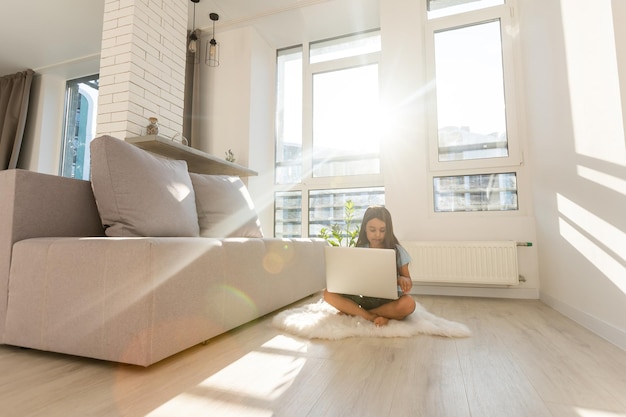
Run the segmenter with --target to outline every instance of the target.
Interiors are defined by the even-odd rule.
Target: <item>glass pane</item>
[[[371,174],[378,174],[380,170],[380,136],[378,130],[379,115],[378,78],[378,64],[316,74],[313,80],[313,177],[320,177]]]
[[[518,210],[516,173],[501,173],[497,174],[487,174],[456,176],[434,177],[434,204],[436,212],[492,211]]]
[[[277,100],[276,123],[276,184],[300,183],[302,176],[302,47],[279,51],[277,58]]]
[[[427,0],[428,16],[429,19],[457,14],[465,12],[484,8],[504,4],[504,0]]]
[[[439,154],[439,161],[465,160],[504,157],[508,156],[508,147],[505,109],[500,22],[495,21],[435,33],[435,52]]]
[[[99,74],[89,77],[68,81],[66,85],[66,94],[63,148],[60,167],[60,175],[66,177],[90,180],[90,163],[89,144],[95,135],[98,103],[98,88]]]
[[[289,238],[302,237],[302,193],[299,191],[290,191],[286,192],[275,192],[275,225],[274,236],[281,238]]]
[[[310,63],[316,63],[376,52],[381,51],[381,40],[380,31],[373,31],[354,35],[316,42],[310,44]]]
[[[309,191],[309,237],[315,237],[319,236],[322,228],[331,229],[334,224],[338,224],[342,231],[346,231],[345,212],[346,202],[351,201],[354,208],[354,216],[350,230],[352,231],[359,227],[366,209],[371,205],[384,205],[385,200],[384,187],[370,187],[366,188],[334,189]]]

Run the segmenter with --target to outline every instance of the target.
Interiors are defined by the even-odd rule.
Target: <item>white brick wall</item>
[[[97,126],[97,135],[108,134],[121,139],[144,134],[149,117],[157,117],[159,121],[159,136],[170,137],[182,132],[184,92],[188,0],[105,0],[100,76],[99,104]]]

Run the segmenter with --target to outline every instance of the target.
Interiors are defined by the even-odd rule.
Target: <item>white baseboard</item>
[[[455,296],[476,297],[499,298],[526,299],[539,299],[539,290],[535,288],[529,288],[509,287],[505,288],[475,287],[453,286],[437,286],[420,284],[414,283],[411,292],[412,295],[432,295]]]
[[[541,292],[540,300],[552,308],[613,344],[626,351],[626,332],[593,316]]]

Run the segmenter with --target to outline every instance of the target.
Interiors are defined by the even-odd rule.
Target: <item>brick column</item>
[[[159,136],[170,137],[182,132],[184,97],[184,90],[188,9],[188,0],[105,0],[105,4],[100,71],[100,83],[97,128],[97,136],[107,134],[121,139],[145,134],[149,117],[157,117],[159,121]]]

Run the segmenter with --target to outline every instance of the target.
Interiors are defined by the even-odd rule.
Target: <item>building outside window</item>
[[[60,167],[60,176],[88,180],[90,176],[90,162],[89,145],[95,134],[97,116],[99,76],[95,75],[68,81],[66,91],[61,162]]]

